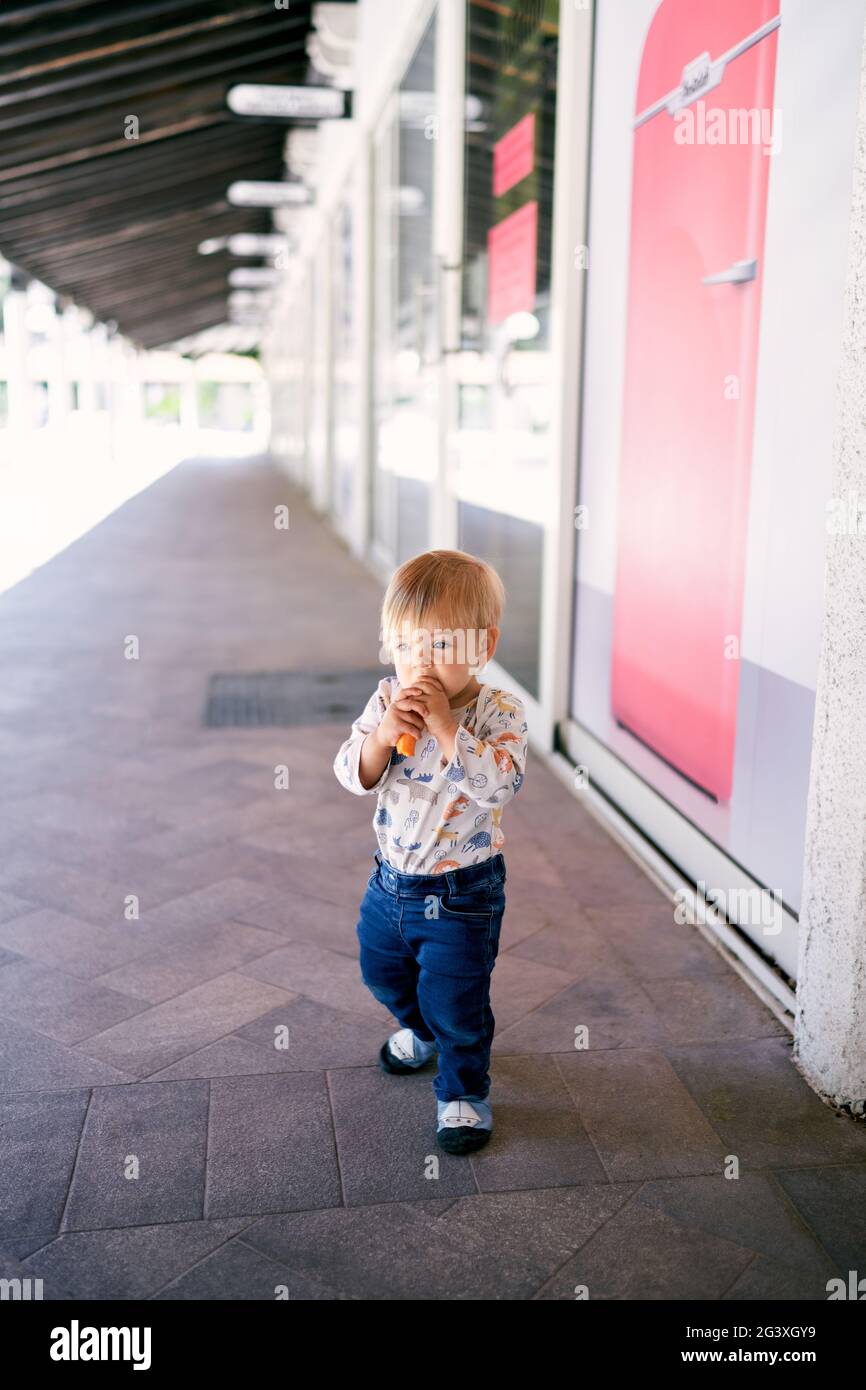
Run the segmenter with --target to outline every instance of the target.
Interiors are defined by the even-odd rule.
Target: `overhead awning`
[[[161,345],[226,321],[227,270],[245,263],[223,251],[205,257],[197,253],[199,242],[235,233],[273,230],[268,210],[230,206],[225,191],[234,180],[280,180],[284,175],[283,152],[286,126],[263,121],[236,119],[226,107],[225,92],[235,82],[303,83],[308,69],[306,46],[313,5],[296,0],[281,8],[269,0],[50,0],[0,5],[0,254],[146,348]]]

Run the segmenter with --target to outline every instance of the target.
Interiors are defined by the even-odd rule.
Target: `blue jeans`
[[[489,1061],[495,1023],[489,1000],[489,981],[499,948],[501,921],[505,906],[505,860],[501,853],[481,862],[434,875],[405,874],[394,869],[377,851],[355,929],[360,943],[361,975],[371,992],[405,1028],[409,1028],[423,1041],[436,1043],[440,1067],[432,1083],[437,1100],[486,1100],[490,1088]]]

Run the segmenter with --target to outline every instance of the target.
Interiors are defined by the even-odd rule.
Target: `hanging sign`
[[[230,254],[239,257],[274,256],[289,252],[292,245],[287,238],[278,234],[264,233],[238,233],[230,235],[227,239],[227,248]]]
[[[278,284],[284,277],[280,270],[269,267],[239,267],[229,271],[228,282],[231,287],[241,289],[269,288]]]
[[[233,86],[227,91],[226,102],[230,110],[238,115],[296,120],[342,119],[348,115],[349,94],[339,88],[298,85],[271,85],[242,83]]]
[[[242,181],[232,182],[227,191],[228,201],[235,206],[250,207],[276,207],[289,204],[305,204],[311,201],[310,190],[301,182],[273,181]]]

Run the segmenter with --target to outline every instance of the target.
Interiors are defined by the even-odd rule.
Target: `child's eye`
[[[448,639],[437,639],[433,641],[432,646],[437,646],[443,648],[448,648],[452,645]],[[402,641],[395,641],[392,648],[396,651],[402,651],[406,649],[408,644]]]

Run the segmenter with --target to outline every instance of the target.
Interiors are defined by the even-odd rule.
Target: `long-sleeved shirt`
[[[358,795],[378,795],[373,825],[382,856],[399,872],[430,875],[482,861],[500,852],[505,840],[500,824],[504,804],[516,794],[524,779],[529,737],[524,705],[516,695],[485,684],[467,704],[450,712],[460,721],[456,730],[453,756],[448,758],[433,736],[422,730],[411,756],[399,754],[395,747],[377,783],[366,789],[358,777],[361,749],[366,737],[375,730],[400,686],[394,674],[382,679],[336,755],[333,769],[341,786]]]

